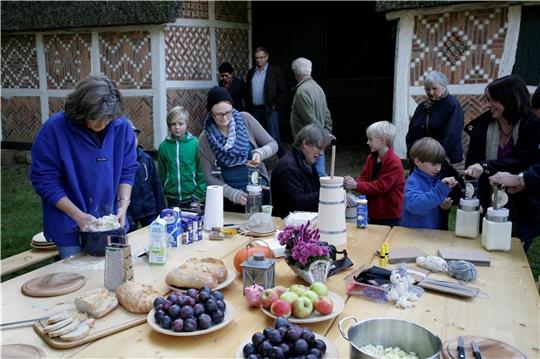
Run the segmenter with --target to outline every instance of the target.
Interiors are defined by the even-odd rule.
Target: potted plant
[[[285,259],[290,268],[300,277],[307,282],[311,284],[315,282],[325,282],[332,263],[329,254],[329,247],[320,241],[320,234],[318,228],[314,229],[310,228],[310,223],[309,221],[299,226],[288,225],[284,229],[278,236],[279,243],[285,246]]]

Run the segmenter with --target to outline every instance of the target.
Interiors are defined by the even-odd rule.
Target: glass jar
[[[246,188],[248,196],[247,197],[247,202],[245,208],[245,216],[248,220],[253,214],[262,212],[262,187],[258,185],[248,185]]]

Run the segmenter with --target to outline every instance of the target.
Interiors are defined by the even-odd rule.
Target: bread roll
[[[152,286],[128,281],[119,286],[116,292],[117,299],[123,307],[130,312],[139,314],[144,313],[148,313],[153,307],[154,299],[160,295]]]
[[[213,258],[190,258],[183,264],[179,267],[197,271],[204,271],[209,273],[217,279],[218,283],[222,282],[227,278],[228,272],[226,267],[224,263],[220,260]]]
[[[109,292],[106,288],[102,287],[86,293],[80,296],[75,299],[75,304],[77,308],[80,312],[86,313],[94,317],[98,318],[102,317],[113,310],[118,306],[118,302],[115,296]]]
[[[217,287],[218,282],[216,278],[209,273],[205,271],[197,271],[184,268],[180,267],[167,274],[166,279],[166,283],[170,285],[182,288],[200,288],[206,286],[213,288]]]

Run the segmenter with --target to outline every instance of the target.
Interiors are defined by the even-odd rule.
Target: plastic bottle
[[[459,207],[457,210],[456,218],[455,231],[456,236],[471,238],[476,238],[479,232],[480,215],[479,206],[480,204],[478,199],[474,198],[469,199],[465,198],[461,198],[459,203]]]
[[[360,195],[358,196],[357,205],[357,217],[356,222],[357,228],[367,228],[368,224],[368,200],[367,200],[365,195]]]
[[[247,202],[245,208],[245,216],[248,220],[253,214],[262,212],[262,187],[257,185],[248,185],[246,188],[248,193]]]
[[[157,219],[153,221],[149,227],[149,247],[148,251],[149,261],[150,264],[165,264],[167,257],[168,238],[167,229],[167,223],[163,219],[158,217]]]
[[[494,209],[489,206],[486,217],[483,220],[482,239],[481,241],[483,246],[488,250],[494,250],[509,251],[511,247],[511,240],[512,222],[508,221],[509,211],[507,208]]]

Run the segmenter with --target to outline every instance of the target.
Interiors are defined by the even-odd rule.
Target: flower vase
[[[289,267],[301,278],[308,283],[312,284],[315,282],[325,282],[329,273],[332,262],[329,260],[317,260],[310,264],[307,270],[301,269],[294,265],[289,264]]]

